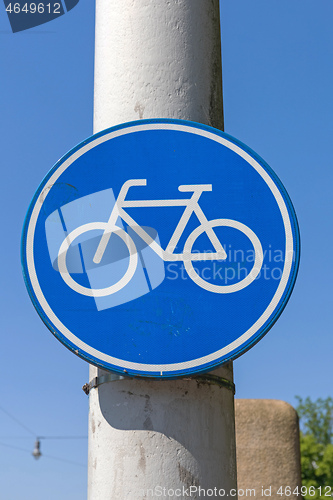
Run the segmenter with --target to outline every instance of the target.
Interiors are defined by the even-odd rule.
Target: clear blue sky
[[[94,14],[94,0],[82,0],[71,12],[53,22],[13,35],[2,3],[0,7],[0,128],[2,180],[0,201],[3,237],[0,249],[2,268],[0,373],[2,386],[0,406],[23,423],[29,430],[21,427],[0,409],[0,456],[1,498],[9,500],[81,500],[86,497],[86,439],[42,441],[43,458],[36,462],[31,456],[35,436],[87,436],[88,399],[80,388],[88,379],[88,365],[62,346],[45,327],[34,310],[24,286],[20,265],[20,237],[26,210],[39,183],[58,158],[92,133]],[[222,0],[222,36],[225,131],[242,141],[263,157],[276,172],[289,192],[298,216],[302,241],[302,255],[299,276],[292,296],[284,312],[272,330],[250,351],[234,362],[237,398],[266,398],[281,399],[295,405],[295,396],[325,397],[333,394],[332,373],[333,332],[332,323],[332,218],[333,54],[333,4],[331,0]]]

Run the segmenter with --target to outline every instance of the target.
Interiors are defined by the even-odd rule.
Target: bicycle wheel
[[[59,271],[63,279],[68,286],[75,291],[80,294],[92,297],[101,297],[110,295],[122,289],[130,281],[134,274],[137,266],[138,258],[136,247],[131,237],[122,229],[116,226],[112,229],[112,233],[121,238],[127,247],[129,254],[129,262],[128,267],[123,277],[118,281],[109,287],[98,289],[94,289],[82,286],[72,278],[68,270],[66,260],[68,250],[75,239],[86,232],[96,230],[106,230],[109,224],[102,222],[97,222],[95,223],[88,223],[78,227],[67,236],[61,245],[58,254],[58,265]]]
[[[228,285],[216,285],[205,280],[200,276],[193,266],[191,258],[193,244],[200,235],[206,231],[207,225],[197,227],[189,236],[184,245],[184,255],[188,255],[188,258],[184,259],[184,266],[190,278],[199,286],[208,291],[216,293],[230,293],[238,291],[246,287],[252,283],[258,275],[261,269],[263,261],[263,253],[260,241],[254,232],[247,226],[237,221],[228,219],[216,219],[214,220],[208,221],[208,227],[212,228],[220,226],[229,227],[240,231],[248,237],[255,251],[255,258],[253,266],[249,274],[243,279],[236,283]]]

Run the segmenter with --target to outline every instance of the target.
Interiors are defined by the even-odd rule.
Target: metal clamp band
[[[233,395],[235,395],[236,390],[235,385],[233,382],[221,377],[215,375],[207,374],[205,375],[198,376],[191,378],[193,377],[190,378],[195,380],[199,383],[203,383],[215,385],[226,388],[232,391]]]
[[[227,379],[213,375],[208,374],[199,376],[185,378],[182,380],[195,380],[198,384],[203,383],[217,385],[226,388],[230,390],[235,394],[235,384]],[[102,384],[109,382],[112,382],[125,379],[134,379],[131,377],[126,377],[114,374],[110,374],[108,375],[101,375],[103,376],[93,378],[90,382],[85,384],[82,388],[84,392],[88,395],[91,389],[96,388]]]
[[[82,388],[84,392],[88,395],[89,395],[90,389],[95,388],[104,383],[111,382],[124,379],[127,378],[132,378],[130,377],[125,377],[118,375],[114,374],[111,374],[107,375],[101,375],[103,376],[93,378],[90,382],[85,384]]]

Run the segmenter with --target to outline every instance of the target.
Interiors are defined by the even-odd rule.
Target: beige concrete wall
[[[238,489],[244,490],[244,495],[239,492],[239,498],[254,498],[254,489],[256,498],[269,498],[279,500],[287,498],[291,500],[302,497],[296,493],[301,488],[301,478],[298,417],[295,409],[285,402],[276,400],[255,400],[237,399],[235,403],[236,433],[237,465]],[[288,487],[290,487],[291,495],[289,495]],[[284,493],[279,495],[278,491]]]

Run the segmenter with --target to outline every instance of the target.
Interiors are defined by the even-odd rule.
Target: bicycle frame
[[[148,180],[144,179],[132,179],[125,182],[122,187],[110,216],[93,260],[96,264],[100,263],[112,232],[117,228],[116,224],[118,217],[124,220],[148,246],[149,246],[165,261],[204,260],[226,260],[226,253],[198,203],[201,194],[205,191],[212,191],[212,184],[184,185],[179,185],[178,190],[182,192],[193,192],[191,198],[183,199],[155,200],[125,200],[129,188],[133,186],[146,186]],[[136,222],[123,208],[156,207],[170,207],[172,206],[181,206],[186,207],[165,250],[140,226]],[[175,254],[174,251],[193,212],[195,213],[200,223],[203,227],[216,251],[216,253],[212,252],[202,253],[192,253],[186,256],[184,252]]]

